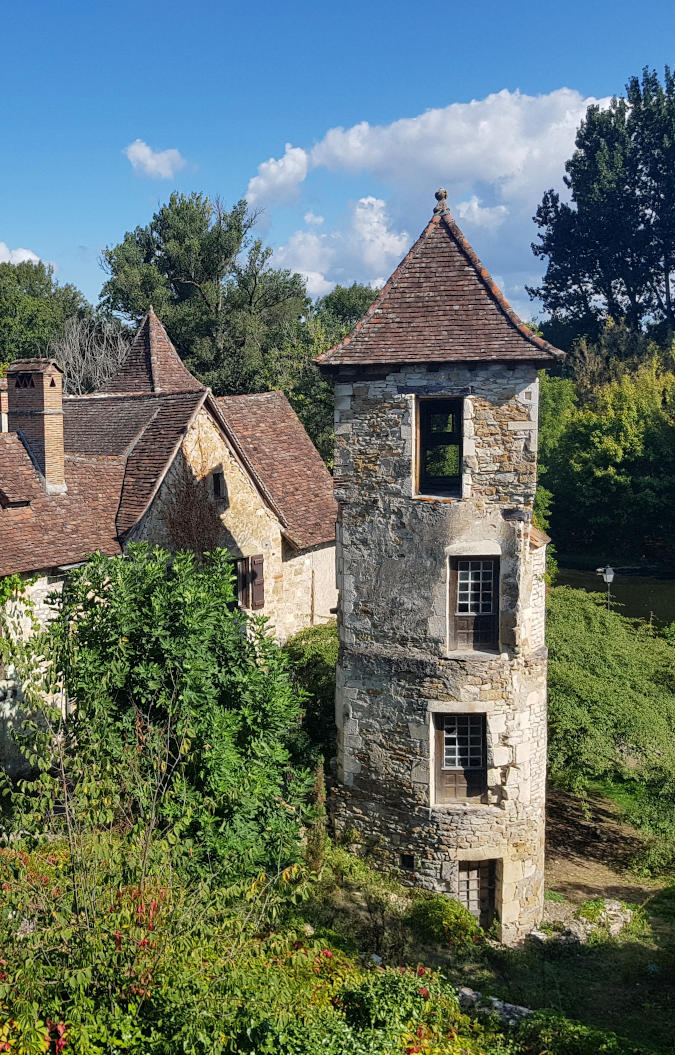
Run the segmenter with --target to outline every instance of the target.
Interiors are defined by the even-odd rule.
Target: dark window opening
[[[451,560],[450,580],[450,648],[462,650],[497,650],[499,642],[499,560],[495,558],[460,558]]]
[[[485,801],[487,790],[487,764],[486,719],[484,714],[436,714],[435,719],[435,802],[440,803],[458,801]]]
[[[237,599],[240,607],[255,611],[264,608],[265,599],[264,590],[264,559],[262,554],[251,557],[234,560],[237,579]]]
[[[419,491],[423,493],[446,493],[459,494],[461,490],[462,450],[462,400],[424,399],[419,401]]]
[[[33,375],[29,373],[17,373],[15,388],[35,388],[35,381]]]
[[[477,862],[459,861],[458,899],[476,919],[482,928],[488,928],[494,920],[495,914],[495,860],[490,860]]]
[[[401,853],[400,856],[400,867],[402,871],[415,872],[415,859],[413,854]]]
[[[225,497],[225,484],[224,473],[221,471],[216,471],[212,473],[213,485],[213,492],[214,498],[219,499]]]

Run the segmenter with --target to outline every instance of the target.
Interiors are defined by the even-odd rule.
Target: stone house
[[[238,599],[243,607],[268,618],[281,641],[303,627],[329,620],[337,601],[335,582],[335,507],[331,477],[283,392],[216,399],[184,366],[152,308],[141,324],[122,368],[101,392],[84,396],[62,396],[62,371],[53,359],[35,359],[12,362],[7,375],[6,404],[7,430],[0,433],[0,576],[19,572],[27,578],[38,618],[48,616],[47,596],[60,586],[67,569],[86,560],[95,550],[107,555],[121,555],[130,542],[146,539],[173,549],[189,548],[199,552],[224,545],[236,561]],[[0,705],[9,721],[13,710],[11,682],[0,683]]]
[[[337,686],[338,776],[334,814],[336,827],[381,864],[398,870],[402,880],[457,897],[487,926],[495,919],[505,942],[517,941],[540,920],[543,906],[544,822],[546,755],[546,652],[544,634],[545,535],[531,523],[536,479],[538,371],[562,355],[520,322],[454,223],[440,190],[434,216],[353,333],[317,361],[335,382],[335,493],[338,504],[337,553],[340,649]]]

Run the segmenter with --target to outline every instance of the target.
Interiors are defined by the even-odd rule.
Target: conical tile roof
[[[118,372],[100,391],[106,393],[172,393],[198,390],[205,387],[184,366],[164,327],[151,307],[139,326],[131,345],[129,353]]]
[[[433,217],[353,332],[333,348],[318,357],[317,363],[322,366],[476,361],[480,362],[526,360],[552,364],[564,354],[533,333],[517,316],[457,226],[445,204],[445,191],[439,191]]]

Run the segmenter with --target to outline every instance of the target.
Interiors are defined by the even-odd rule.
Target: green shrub
[[[306,695],[304,721],[304,727],[312,742],[323,754],[326,760],[333,757],[337,751],[335,717],[335,679],[338,656],[338,635],[335,623],[310,627],[293,636],[284,646],[284,652],[288,658],[293,679]]]
[[[559,1015],[540,1012],[522,1021],[517,1033],[517,1040],[523,1055],[590,1055],[645,1055],[645,1049],[637,1048],[609,1031],[600,1031],[570,1020]]]
[[[428,942],[446,945],[458,950],[473,948],[484,939],[483,932],[473,916],[460,902],[441,894],[425,895],[421,893],[415,898],[405,918],[421,937]]]

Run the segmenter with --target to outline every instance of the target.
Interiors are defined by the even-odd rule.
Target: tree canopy
[[[572,200],[566,203],[553,188],[545,193],[534,218],[539,230],[539,241],[532,245],[534,255],[547,260],[547,270],[541,285],[528,291],[540,299],[551,318],[546,335],[564,344],[577,334],[596,335],[603,319],[623,320],[635,332],[649,323],[660,323],[672,329],[675,325],[675,78],[666,66],[663,85],[655,72],[645,68],[641,76],[629,79],[626,99],[613,99],[607,109],[590,106],[576,136],[576,150],[566,164],[564,181]]]
[[[108,310],[118,312],[137,323],[152,304],[189,369],[218,394],[246,393],[264,387],[261,377],[268,352],[286,342],[310,305],[301,276],[270,266],[271,250],[250,235],[256,219],[242,200],[227,211],[220,201],[195,192],[188,196],[174,193],[145,226],[126,233],[120,244],[104,249],[103,264],[109,275],[102,289],[101,304]]]
[[[20,358],[44,356],[51,341],[64,336],[66,320],[73,318],[84,318],[91,315],[92,308],[77,288],[70,284],[61,285],[56,281],[52,267],[41,262],[24,261],[18,264],[0,263],[0,362],[10,362]]]

